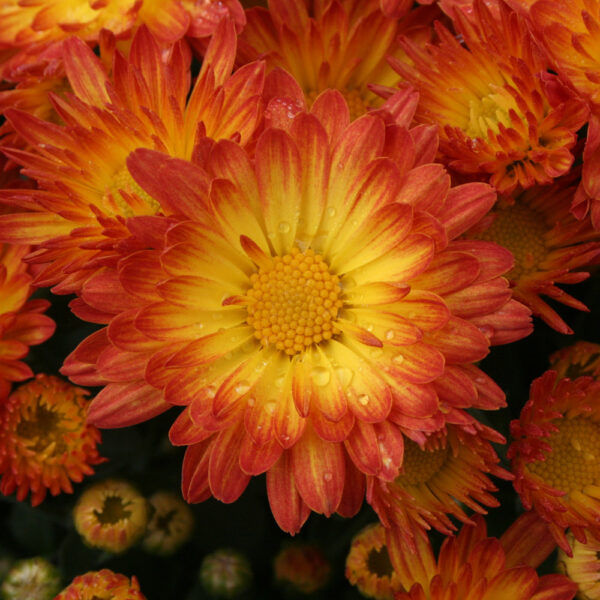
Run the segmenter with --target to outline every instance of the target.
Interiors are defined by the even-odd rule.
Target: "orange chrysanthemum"
[[[124,552],[137,542],[144,533],[148,522],[150,510],[147,500],[139,493],[135,487],[126,481],[108,479],[94,484],[82,493],[73,510],[73,518],[75,527],[85,542],[90,546],[114,553]]]
[[[273,570],[276,582],[281,586],[293,592],[305,594],[312,594],[325,587],[330,580],[331,572],[331,564],[327,559],[319,546],[303,543],[289,543],[284,546],[276,556],[273,562]]]
[[[393,59],[393,66],[404,78],[418,89],[421,97],[415,119],[420,122],[439,125],[441,158],[460,173],[485,177],[501,192],[510,192],[518,186],[526,188],[538,183],[544,184],[569,171],[574,158],[570,150],[576,142],[576,131],[587,121],[588,107],[563,85],[557,77],[547,72],[549,64],[536,45],[522,17],[500,3],[500,16],[496,19],[483,0],[475,0],[469,19],[460,10],[454,11],[455,26],[464,40],[464,45],[449,31],[439,24],[436,28],[441,43],[423,50],[409,40],[404,41],[405,51],[415,63],[414,67]]]
[[[116,52],[110,79],[97,57],[80,39],[72,38],[65,43],[64,61],[74,95],[52,97],[53,105],[65,124],[61,126],[46,122],[22,111],[8,110],[6,116],[31,147],[31,151],[5,150],[9,156],[24,167],[23,172],[38,181],[40,190],[5,190],[1,192],[2,201],[23,211],[0,217],[0,239],[20,244],[37,244],[37,249],[27,260],[39,265],[35,285],[55,285],[55,293],[70,293],[78,290],[87,276],[110,260],[112,248],[127,232],[123,225],[124,219],[133,215],[155,215],[159,210],[158,204],[131,179],[125,163],[129,153],[139,147],[154,148],[180,158],[190,158],[198,144],[210,138],[233,138],[245,143],[253,133],[257,120],[263,76],[261,63],[249,65],[230,76],[235,52],[235,31],[231,21],[223,21],[213,38],[199,76],[190,94],[189,57],[180,43],[170,48],[167,61],[153,37],[142,27],[135,36],[128,60]]]
[[[464,407],[495,409],[503,404],[503,393],[473,363],[487,354],[490,344],[518,339],[530,332],[529,311],[511,299],[507,283],[500,275],[512,265],[509,253],[494,243],[454,240],[489,210],[496,197],[490,187],[479,182],[450,189],[449,177],[440,164],[421,164],[435,154],[435,143],[416,152],[422,129],[408,130],[412,114],[405,110],[406,124],[387,124],[379,115],[366,115],[351,123],[348,108],[338,91],[321,94],[310,113],[299,113],[286,130],[268,128],[257,141],[254,164],[242,147],[226,140],[215,144],[205,155],[204,168],[148,150],[135,151],[128,163],[135,180],[169,212],[174,205],[189,216],[167,229],[163,248],[138,252],[119,262],[118,270],[100,272],[85,284],[76,312],[86,320],[103,313],[109,326],[84,341],[66,361],[62,371],[74,380],[106,385],[91,405],[89,419],[102,427],[124,426],[144,420],[174,404],[186,406],[170,432],[173,444],[190,445],[184,462],[183,493],[189,501],[200,501],[212,495],[228,503],[238,499],[252,476],[266,472],[271,507],[281,528],[296,532],[310,512],[353,514],[364,497],[364,474],[393,480],[402,464],[404,435],[423,443],[425,432],[465,421]]]
[[[400,473],[391,483],[370,477],[367,490],[367,498],[385,526],[394,528],[394,535],[402,535],[408,548],[414,548],[413,532],[417,531],[424,537],[426,529],[433,527],[443,533],[451,534],[457,529],[450,516],[467,523],[471,522],[464,509],[467,507],[479,513],[486,513],[484,506],[491,507],[499,506],[499,502],[489,493],[497,490],[487,475],[493,474],[504,479],[511,479],[510,473],[498,466],[499,460],[489,440],[504,443],[504,438],[489,428],[479,425],[468,433],[463,426],[450,425],[447,429],[431,434],[422,446],[410,441],[405,442],[403,465]]]
[[[545,575],[540,577],[532,566],[515,563],[503,547],[502,540],[487,537],[485,521],[479,516],[475,516],[475,525],[463,525],[458,536],[445,538],[436,561],[429,541],[419,537],[417,553],[407,552],[398,539],[392,539],[392,543],[388,546],[390,557],[404,591],[396,591],[395,600],[571,600],[574,596],[577,588],[575,584],[563,575]]]
[[[557,560],[557,570],[567,576],[578,585],[578,590],[577,598],[580,600],[596,600],[600,599],[600,562],[599,558],[600,548],[600,541],[590,538],[586,543],[582,543],[576,540],[571,534],[567,534],[567,538],[572,550],[572,556],[567,555],[562,549],[559,549]]]
[[[107,569],[103,569],[99,571],[91,571],[82,575],[75,577],[69,586],[63,590],[56,596],[54,600],[146,600],[144,595],[141,592],[137,580],[134,575],[131,579],[123,575],[115,573]]]
[[[86,413],[88,405],[87,392],[55,377],[40,374],[33,380],[21,385],[0,406],[0,492],[7,495],[17,492],[17,499],[22,502],[30,491],[32,506],[40,504],[49,490],[53,496],[62,492],[73,493],[72,481],[81,482],[84,476],[94,474],[92,466],[105,461],[99,455],[96,447],[100,440],[100,433],[95,427],[86,423]]]
[[[354,537],[346,560],[345,575],[349,582],[358,588],[362,595],[379,600],[393,600],[395,591],[401,589],[400,583],[390,560],[386,544],[386,535],[385,530],[380,523],[374,523],[364,528]]]
[[[25,245],[20,247],[7,244],[0,244],[0,402],[9,395],[12,381],[22,381],[33,376],[32,369],[21,360],[28,354],[30,346],[39,344],[45,341],[54,333],[55,323],[48,317],[42,314],[50,305],[48,301],[39,299],[28,300],[32,292],[31,283],[32,279],[28,272],[27,265],[22,262],[23,257],[30,251]]]
[[[541,298],[542,294],[575,309],[587,310],[585,305],[561,289],[556,284],[574,284],[587,279],[591,273],[585,268],[600,262],[600,237],[588,218],[578,222],[568,211],[576,187],[559,181],[552,186],[536,186],[513,198],[503,198],[489,214],[466,235],[496,242],[512,252],[516,263],[507,276],[513,288],[514,297],[532,309],[533,314],[539,316],[549,325],[561,333],[573,332],[554,309]]]
[[[298,83],[287,81],[280,73],[273,78],[277,85],[286,85],[280,91],[310,105],[321,92],[329,88],[338,89],[346,97],[352,118],[362,115],[368,108],[381,105],[383,100],[369,89],[369,83],[393,88],[400,79],[385,58],[389,55],[404,56],[397,41],[398,33],[403,32],[422,43],[429,38],[429,25],[440,13],[434,7],[418,9],[400,21],[396,18],[384,16],[377,0],[339,0],[314,3],[307,0],[269,0],[269,10],[258,8],[247,11],[247,25],[240,35],[238,59],[243,63],[264,57],[269,69],[283,69],[292,75]],[[299,85],[302,91],[295,89]]]
[[[564,348],[554,353],[550,358],[551,368],[556,371],[559,379],[566,377],[573,379],[585,375],[589,375],[600,381],[600,344],[597,344],[584,341],[579,341],[574,344]]]
[[[509,449],[508,453],[515,476],[514,485],[526,509],[533,508],[547,524],[556,541],[565,552],[570,553],[570,548],[564,530],[569,527],[579,541],[586,542],[586,531],[598,539],[600,532],[600,458],[597,451],[600,440],[600,382],[588,376],[580,377],[574,380],[566,379],[557,380],[555,371],[549,371],[532,383],[530,397],[521,413],[520,419],[511,422],[511,434],[514,440]]]

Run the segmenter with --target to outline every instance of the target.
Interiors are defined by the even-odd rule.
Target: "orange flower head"
[[[331,565],[318,546],[303,544],[287,544],[275,557],[273,566],[276,582],[303,594],[311,594],[321,589],[328,583],[331,573]]]
[[[600,502],[598,498],[600,491],[600,458],[597,453],[600,442],[600,383],[587,375],[574,380],[564,379],[557,380],[555,371],[549,371],[532,383],[530,397],[521,413],[520,419],[511,422],[511,433],[513,440],[508,452],[515,478],[514,486],[527,510],[533,508],[547,524],[558,545],[567,553],[572,553],[564,531],[569,527],[577,540],[585,543],[587,532],[596,537],[600,537]]]
[[[158,491],[148,499],[150,506],[151,516],[142,543],[143,548],[150,553],[166,556],[173,554],[189,539],[192,534],[194,526],[194,517],[192,511],[179,495],[169,491]]]
[[[112,248],[127,233],[123,220],[134,215],[154,216],[159,210],[159,204],[132,180],[126,165],[127,156],[138,147],[153,148],[181,158],[190,158],[198,142],[232,137],[245,144],[254,132],[262,87],[262,64],[248,65],[230,76],[235,53],[235,29],[230,21],[224,20],[213,37],[196,83],[190,94],[190,56],[181,42],[163,50],[146,28],[137,31],[128,58],[115,51],[111,78],[89,47],[76,37],[64,43],[64,63],[73,94],[52,97],[53,106],[65,124],[56,125],[15,109],[6,111],[7,118],[18,134],[25,138],[30,147],[29,151],[7,149],[6,153],[24,168],[23,172],[38,182],[39,190],[2,190],[0,199],[18,211],[0,218],[0,238],[18,244],[37,244],[37,251],[27,259],[40,265],[35,284],[42,286],[55,285],[55,293],[70,293],[78,290],[89,273],[110,261]]]
[[[149,508],[146,499],[129,483],[124,481],[108,479],[94,484],[83,492],[73,510],[73,517],[75,526],[78,532],[89,546],[114,553],[124,552],[137,542],[146,530],[149,516]]]
[[[596,600],[600,599],[600,563],[598,558],[600,550],[600,542],[593,538],[589,538],[587,542],[583,543],[576,540],[572,534],[568,533],[567,538],[569,544],[572,550],[572,556],[568,556],[561,548],[558,552],[557,563],[557,570],[565,575],[578,585],[577,599],[581,600]]]
[[[510,281],[515,298],[532,309],[533,314],[539,316],[549,325],[561,333],[573,332],[553,308],[541,298],[542,294],[575,309],[587,310],[585,305],[556,285],[577,283],[589,278],[589,267],[600,262],[600,238],[588,218],[578,221],[569,212],[570,202],[575,192],[575,186],[559,180],[552,186],[536,186],[514,197],[501,199],[489,214],[466,235],[480,239],[494,241],[511,251],[515,259],[514,267],[506,276]]]
[[[354,537],[346,560],[345,573],[346,577],[351,584],[357,587],[361,594],[369,598],[373,598],[377,600],[393,600],[395,590],[401,589],[398,577],[390,560],[386,544],[386,535],[385,530],[380,523],[374,523],[364,528]]]
[[[55,323],[48,317],[42,314],[50,305],[48,301],[40,299],[28,300],[33,291],[31,284],[32,279],[28,272],[27,265],[21,260],[29,251],[28,246],[14,246],[10,244],[0,244],[0,402],[10,394],[11,382],[24,380],[33,376],[30,367],[21,360],[28,354],[30,346],[39,344],[45,341],[54,333]]]
[[[393,59],[393,67],[420,92],[420,101],[416,116],[417,121],[438,125],[440,134],[440,149],[443,160],[460,173],[486,178],[500,192],[510,192],[518,187],[527,188],[537,183],[544,184],[569,171],[574,159],[571,150],[576,141],[576,131],[587,121],[588,107],[547,71],[549,65],[531,35],[523,17],[510,11],[502,2],[498,18],[487,8],[484,0],[475,0],[469,19],[459,10],[454,11],[455,25],[465,44],[438,23],[436,30],[441,41],[423,50],[407,39],[403,45],[415,67]]]
[[[95,427],[86,423],[86,413],[89,402],[86,398],[88,392],[52,376],[40,374],[33,380],[21,385],[0,406],[0,491],[7,496],[16,491],[18,500],[22,502],[31,491],[31,504],[35,506],[43,502],[48,490],[53,496],[62,492],[73,493],[72,482],[80,482],[84,476],[94,473],[92,466],[105,461],[99,455],[96,447],[100,440],[100,433]]]
[[[368,484],[367,497],[383,524],[388,527],[394,527],[394,535],[402,535],[407,548],[415,548],[414,531],[418,531],[420,536],[425,536],[425,530],[432,527],[445,534],[451,534],[457,529],[450,517],[470,524],[470,519],[463,508],[467,507],[480,513],[486,513],[484,506],[491,507],[499,506],[499,502],[489,493],[497,490],[487,475],[492,474],[508,480],[512,475],[498,466],[499,460],[489,440],[504,443],[504,438],[492,430],[481,425],[475,434],[466,432],[461,426],[450,425],[447,429],[431,434],[422,446],[410,440],[405,442],[403,464],[399,475],[391,483],[371,477]]]
[[[458,536],[445,538],[436,561],[429,540],[419,537],[417,553],[407,552],[399,538],[393,538],[388,546],[392,563],[402,586],[395,596],[395,600],[444,600],[448,599],[489,600],[506,600],[510,599],[529,600],[572,600],[577,586],[566,577],[559,575],[545,575],[540,577],[532,566],[524,564],[514,564],[499,539],[487,537],[485,521],[478,515],[473,518],[474,524],[464,524]]]
[[[146,600],[145,596],[141,593],[137,580],[134,575],[131,579],[123,575],[115,573],[108,569],[103,569],[99,571],[91,571],[82,575],[75,577],[71,583],[54,598],[54,600]]]
[[[429,38],[429,25],[439,13],[435,7],[418,9],[401,20],[384,14],[377,0],[339,0],[314,3],[307,0],[270,0],[269,9],[257,8],[247,11],[247,24],[240,35],[238,57],[242,64],[260,58],[266,59],[268,70],[283,70],[292,75],[296,82],[287,82],[280,74],[273,79],[279,85],[284,85],[282,95],[289,95],[310,106],[321,92],[330,88],[340,90],[347,100],[352,119],[362,115],[370,108],[380,106],[383,101],[369,89],[369,83],[392,88],[398,83],[399,77],[388,64],[386,59],[388,55],[405,56],[397,41],[398,34],[402,32],[421,43]]]
[[[489,186],[480,182],[452,188],[443,166],[419,161],[435,155],[435,141],[422,153],[412,152],[424,142],[422,129],[410,130],[406,124],[387,124],[379,115],[366,115],[351,122],[343,96],[332,90],[289,122],[289,130],[270,128],[259,136],[253,162],[247,150],[227,140],[213,144],[201,166],[147,150],[136,151],[127,163],[137,183],[165,207],[178,206],[190,216],[173,222],[155,248],[136,252],[88,281],[76,309],[81,318],[94,319],[101,312],[110,324],[79,345],[62,368],[75,381],[93,381],[106,385],[90,409],[90,421],[105,428],[141,422],[174,404],[185,407],[171,429],[171,442],[189,446],[183,468],[183,496],[190,502],[213,496],[227,503],[238,499],[252,476],[267,472],[267,489],[276,520],[287,531],[297,531],[310,512],[354,514],[364,497],[365,474],[394,480],[402,463],[405,436],[420,443],[446,423],[474,424],[463,408],[495,409],[504,404],[502,391],[472,363],[486,356],[490,345],[520,338],[530,331],[529,310],[514,301],[503,274],[512,264],[509,253],[493,243],[455,239],[489,210],[496,197]],[[142,230],[145,222],[131,219],[132,230]]]
[[[561,349],[553,354],[550,358],[551,368],[557,372],[557,376],[560,380],[565,377],[572,379],[585,375],[593,376],[598,381],[600,378],[600,344],[597,344],[584,341],[579,341],[572,345]]]

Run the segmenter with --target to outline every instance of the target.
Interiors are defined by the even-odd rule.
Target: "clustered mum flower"
[[[513,441],[508,451],[515,477],[514,486],[527,510],[533,508],[547,524],[558,545],[567,553],[571,552],[565,532],[568,527],[578,541],[585,543],[588,535],[600,538],[600,501],[597,496],[600,485],[600,457],[597,450],[600,442],[600,382],[589,376],[557,380],[556,371],[549,371],[532,383],[530,397],[519,418],[511,423],[511,434]]]
[[[28,354],[30,346],[39,344],[47,340],[54,333],[55,327],[54,321],[42,313],[50,306],[49,301],[40,299],[29,300],[33,290],[31,285],[32,279],[22,259],[29,251],[28,246],[16,246],[0,243],[0,403],[10,392],[12,382],[25,380],[33,376],[31,369],[22,359]]]
[[[108,327],[90,337],[66,360],[62,371],[76,381],[106,385],[90,406],[89,421],[103,427],[123,426],[144,420],[173,405],[185,406],[170,431],[173,444],[188,446],[183,469],[183,494],[191,502],[213,496],[227,503],[238,499],[252,476],[267,472],[267,487],[274,516],[284,531],[298,531],[310,512],[355,514],[363,499],[366,474],[391,481],[401,467],[405,437],[418,442],[447,423],[469,423],[464,407],[493,409],[503,405],[503,394],[473,363],[487,355],[490,344],[515,340],[530,332],[529,310],[511,300],[507,282],[500,276],[512,266],[511,255],[493,243],[455,239],[490,208],[496,197],[487,184],[475,183],[452,188],[443,166],[424,162],[435,153],[435,144],[417,154],[422,129],[409,130],[410,110],[401,122],[387,124],[380,115],[366,115],[351,123],[346,102],[333,90],[316,100],[310,113],[300,112],[284,129],[268,128],[257,140],[253,164],[246,149],[226,140],[214,144],[200,167],[148,150],[137,150],[127,162],[134,179],[168,211],[177,205],[188,217],[172,223],[155,249],[136,252],[120,261],[117,271],[101,271],[85,284],[77,310],[82,316],[112,312]],[[117,365],[131,364],[129,379]],[[412,95],[403,93],[399,102],[410,102]],[[106,303],[108,289],[116,302]]]
[[[4,401],[0,403],[0,493],[7,495],[17,492],[17,500],[23,501],[31,491],[31,503],[34,507],[43,501],[48,491],[54,496],[62,492],[73,493],[72,482],[81,482],[84,476],[94,474],[93,466],[104,461],[98,453],[97,445],[100,441],[100,434],[96,427],[86,422],[86,413],[89,402],[87,398],[88,392],[56,377],[40,374],[34,379],[21,385]]]
[[[146,600],[145,596],[141,593],[137,580],[134,575],[131,579],[121,574],[115,573],[108,569],[103,569],[99,571],[92,571],[75,577],[71,583],[54,598],[54,600]]]
[[[125,551],[138,541],[145,532],[149,516],[149,509],[147,501],[137,490],[134,486],[125,481],[108,479],[94,484],[82,493],[73,510],[73,517],[75,528],[89,546],[102,549],[114,553],[119,553]]]

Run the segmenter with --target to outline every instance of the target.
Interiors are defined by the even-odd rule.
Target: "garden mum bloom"
[[[511,434],[513,441],[508,452],[515,478],[514,486],[527,510],[533,508],[547,524],[558,545],[567,553],[571,552],[565,531],[568,527],[578,541],[585,542],[588,534],[600,538],[600,457],[598,451],[600,440],[600,382],[588,376],[575,379],[557,379],[555,371],[548,371],[532,383],[529,401],[525,405],[518,420],[511,421]]]
[[[383,100],[369,89],[368,83],[394,88],[400,78],[389,65],[386,59],[388,55],[404,56],[396,38],[401,31],[415,38],[421,43],[429,38],[429,24],[441,13],[433,8],[419,9],[400,20],[383,14],[378,0],[348,0],[314,3],[307,0],[270,0],[269,9],[257,8],[247,11],[247,25],[240,34],[238,59],[242,64],[260,58],[265,60],[269,70],[278,69],[278,75],[273,79],[278,85],[290,83],[281,75],[281,69],[292,75],[295,80],[284,92],[304,104],[305,99],[309,106],[321,92],[329,88],[338,89],[345,97],[350,108],[351,117],[355,118],[365,113],[367,108],[381,105]],[[302,91],[296,96],[298,86]]]
[[[425,442],[420,445],[410,440],[405,441],[403,463],[399,474],[390,482],[372,477],[368,480],[367,499],[385,526],[391,528],[389,535],[402,536],[408,548],[415,548],[413,535],[416,530],[422,537],[431,526],[445,534],[451,534],[457,529],[450,516],[464,523],[473,522],[464,510],[465,506],[479,513],[486,513],[484,506],[491,507],[499,506],[499,502],[490,493],[497,490],[489,478],[490,474],[509,480],[512,474],[498,466],[499,460],[490,442],[505,443],[504,438],[492,429],[479,425],[474,432],[468,432],[460,425],[448,425],[446,429],[429,434]]]
[[[545,575],[540,577],[532,566],[516,564],[511,560],[510,551],[505,551],[499,539],[487,537],[485,520],[479,514],[472,525],[463,525],[457,537],[448,537],[444,540],[436,560],[428,540],[419,536],[417,553],[407,552],[398,538],[392,540],[389,546],[390,557],[401,585],[401,591],[396,592],[395,600],[510,600],[572,600],[576,591],[576,585],[566,577],[559,575]]]
[[[49,301],[40,299],[28,300],[33,291],[31,284],[32,278],[22,258],[30,252],[28,246],[17,246],[9,244],[0,244],[0,402],[9,395],[12,382],[25,380],[33,376],[31,369],[22,359],[28,354],[30,346],[39,344],[47,340],[55,332],[55,324],[53,320],[42,314],[50,305]]]
[[[557,570],[564,574],[577,584],[578,588],[578,593],[577,597],[581,600],[598,600],[600,597],[600,562],[598,558],[600,550],[600,542],[592,537],[585,543],[577,541],[572,534],[568,533],[567,538],[572,551],[572,556],[567,555],[562,549],[559,549],[557,560]]]
[[[276,581],[296,592],[311,594],[321,589],[328,583],[331,573],[331,564],[324,555],[319,546],[301,543],[288,544],[279,551],[274,560],[273,567]]]
[[[17,492],[17,500],[23,501],[30,491],[32,505],[38,505],[43,501],[48,491],[54,496],[62,492],[73,493],[72,481],[81,482],[84,476],[94,474],[93,466],[104,461],[100,456],[96,447],[100,440],[100,432],[93,426],[85,422],[89,401],[86,397],[88,392],[56,377],[40,374],[34,379],[21,385],[4,401],[0,403],[0,490],[5,496]]]
[[[166,556],[174,553],[191,537],[194,526],[194,517],[190,508],[181,498],[179,494],[167,490],[154,493],[148,500],[150,507],[151,514],[142,543],[144,549],[148,552]]]
[[[108,479],[101,482],[95,483],[82,493],[73,510],[73,518],[76,529],[86,543],[90,546],[115,553],[119,553],[125,551],[138,541],[145,531],[149,516],[149,510],[147,501],[132,485],[125,481]]]
[[[0,589],[3,600],[53,600],[60,588],[60,573],[54,565],[41,556],[17,561],[11,568],[2,582]]]
[[[219,598],[236,598],[245,592],[251,585],[253,578],[253,574],[250,563],[244,554],[232,549],[219,549],[204,557],[201,566],[199,576],[203,587],[209,595]]]
[[[345,574],[349,582],[356,587],[364,596],[378,600],[393,600],[395,591],[401,589],[398,577],[395,572],[388,553],[386,543],[386,533],[384,527],[378,522],[365,527],[353,538],[349,552],[346,559]]]
[[[566,377],[573,379],[583,375],[593,376],[596,380],[600,380],[600,344],[593,343],[580,340],[574,344],[557,351],[550,358],[551,368],[556,371],[559,379]]]
[[[559,315],[541,296],[546,296],[569,307],[587,311],[587,307],[556,284],[573,284],[586,280],[590,275],[589,268],[600,261],[600,238],[588,218],[578,221],[569,212],[571,201],[575,193],[575,186],[566,181],[557,180],[552,186],[535,186],[515,196],[501,199],[492,210],[466,236],[494,241],[511,251],[515,259],[514,267],[507,275],[513,290],[513,297],[532,309],[533,314],[539,316],[550,326],[562,333],[573,333],[570,328]]]
[[[348,515],[357,511],[364,495],[364,474],[394,480],[402,463],[404,436],[419,442],[445,424],[470,422],[463,408],[495,409],[504,404],[502,391],[472,363],[487,355],[490,344],[517,339],[530,332],[529,311],[514,301],[502,275],[512,264],[509,253],[494,243],[455,239],[489,210],[496,197],[489,185],[478,183],[453,188],[442,165],[421,162],[436,148],[419,147],[423,140],[406,127],[412,115],[406,110],[406,124],[388,124],[377,115],[366,115],[351,123],[348,108],[338,91],[322,94],[309,113],[299,113],[289,124],[289,130],[269,128],[258,138],[253,164],[246,150],[228,140],[213,144],[202,167],[148,150],[136,150],[127,163],[137,183],[166,208],[177,205],[189,218],[172,223],[158,248],[139,251],[120,261],[117,269],[100,272],[85,284],[77,311],[83,318],[113,311],[108,326],[83,342],[66,360],[62,371],[74,379],[106,385],[91,405],[88,419],[101,427],[118,427],[145,420],[174,404],[185,407],[171,429],[171,443],[188,446],[183,469],[183,494],[188,501],[201,501],[211,495],[227,503],[238,499],[252,476],[267,472],[267,491],[276,520],[287,531],[298,531],[310,511]],[[162,391],[164,397],[147,401],[145,384]]]
[[[435,27],[440,42],[423,50],[408,39],[402,44],[415,66],[391,58],[392,64],[401,76],[419,91],[420,97],[416,118],[418,122],[439,125],[441,158],[452,168],[461,173],[486,178],[501,193],[552,182],[555,178],[568,172],[574,160],[571,150],[577,140],[576,131],[587,122],[588,106],[548,71],[549,64],[531,36],[524,18],[508,9],[504,3],[499,4],[499,17],[495,17],[483,0],[475,0],[469,19],[459,10],[454,11],[455,26],[464,44],[442,25]]]
[[[230,21],[224,20],[213,36],[198,78],[190,92],[190,56],[181,42],[163,51],[147,29],[141,28],[134,38],[128,58],[115,51],[111,77],[90,48],[77,38],[70,38],[63,46],[66,72],[73,92],[64,98],[52,94],[52,102],[64,125],[57,125],[16,109],[6,110],[6,116],[14,128],[29,144],[30,150],[5,149],[6,154],[24,168],[22,172],[37,181],[39,190],[2,190],[0,198],[13,212],[0,217],[0,239],[17,244],[36,244],[36,251],[26,259],[39,265],[35,285],[54,286],[55,293],[71,293],[78,290],[87,276],[110,261],[114,246],[128,233],[122,221],[133,215],[154,216],[160,209],[156,201],[134,183],[126,166],[127,156],[138,147],[153,148],[181,158],[191,158],[195,148],[208,137],[218,139],[231,137],[245,144],[253,133],[259,117],[258,111],[263,82],[263,65],[259,63],[248,65],[231,75],[236,45],[235,27]]]
[[[103,569],[99,571],[91,571],[82,575],[75,577],[71,583],[54,598],[54,600],[146,600],[145,596],[141,593],[137,580],[134,575],[131,579],[121,574],[115,573],[108,569]]]

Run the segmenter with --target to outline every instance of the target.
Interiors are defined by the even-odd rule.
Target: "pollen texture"
[[[247,323],[255,328],[255,337],[265,346],[271,345],[291,356],[301,352],[313,344],[329,339],[340,331],[335,324],[338,312],[342,304],[339,278],[329,272],[328,266],[321,256],[309,249],[303,254],[296,247],[288,255],[274,257],[268,268],[262,267],[251,278],[252,286],[247,295],[249,299]]]
[[[552,433],[546,442],[553,448],[544,460],[532,462],[528,465],[528,469],[554,488],[565,492],[580,491],[586,486],[596,484],[600,479],[600,424],[583,418],[568,418],[556,423],[560,430]]]
[[[416,443],[410,440],[406,440],[405,443],[403,465],[403,471],[397,479],[400,483],[405,484],[417,485],[428,481],[437,474],[445,462],[448,454],[448,448],[444,447],[431,450],[426,449],[424,450]]]

